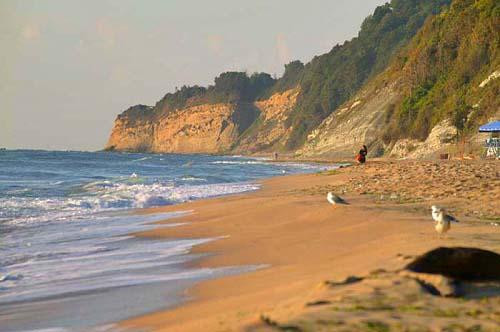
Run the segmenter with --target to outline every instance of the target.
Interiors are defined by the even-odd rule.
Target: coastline
[[[155,238],[209,238],[225,236],[222,239],[195,247],[193,252],[210,254],[194,263],[197,267],[212,267],[255,265],[266,264],[265,268],[249,273],[203,281],[187,291],[191,301],[170,310],[156,312],[120,322],[120,326],[134,330],[175,331],[235,331],[262,328],[263,317],[284,321],[304,314],[307,303],[319,299],[326,290],[322,286],[326,280],[342,279],[352,275],[364,276],[375,270],[395,271],[405,266],[408,257],[414,257],[439,246],[474,246],[500,252],[500,233],[492,225],[466,217],[464,223],[453,228],[452,235],[444,240],[438,238],[428,215],[429,200],[411,202],[391,201],[382,203],[370,195],[348,191],[346,197],[352,204],[348,206],[331,206],[325,201],[326,185],[337,190],[352,182],[353,173],[371,173],[368,166],[314,174],[277,177],[261,181],[262,189],[253,192],[191,202],[173,206],[150,209],[143,213],[191,210],[193,214],[166,221],[188,223],[174,228],[162,228],[135,234],[140,237]],[[376,162],[375,165],[400,165],[405,162]],[[448,200],[437,197],[437,202],[452,204]],[[492,187],[494,197],[498,196],[498,186]],[[472,165],[471,173],[478,172]]]
[[[171,214],[141,214],[144,208],[256,190],[260,187],[254,182],[276,175],[304,173],[330,169],[324,165],[315,166],[302,163],[279,163],[274,165],[265,161],[241,157],[231,157],[127,154],[99,154],[83,152],[69,152],[24,150],[5,153],[6,157],[16,161],[3,164],[2,171],[15,175],[11,180],[2,182],[0,217],[3,255],[0,259],[0,318],[2,331],[18,331],[46,329],[82,329],[96,327],[177,305],[179,301],[186,301],[181,293],[195,281],[249,271],[257,267],[239,265],[217,269],[205,269],[189,268],[187,261],[200,257],[190,253],[192,247],[210,239],[191,239],[155,240],[133,237],[132,233],[158,228],[153,222],[170,218]],[[75,164],[80,165],[78,170],[73,169]]]

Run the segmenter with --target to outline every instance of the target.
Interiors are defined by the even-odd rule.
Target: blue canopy
[[[479,132],[500,132],[500,121],[495,121],[484,125],[479,128]]]

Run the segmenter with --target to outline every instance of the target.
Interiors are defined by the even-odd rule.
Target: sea
[[[147,239],[134,237],[132,233],[160,227],[175,227],[181,225],[175,218],[193,212],[181,210],[172,213],[142,214],[139,209],[176,204],[195,200],[259,190],[259,179],[292,174],[311,173],[334,168],[338,165],[273,162],[264,158],[251,158],[237,156],[189,155],[27,150],[0,150],[0,332],[27,331],[113,331],[117,329],[113,322],[181,304],[189,299],[183,291],[198,281],[265,268],[265,265],[243,266],[230,266],[214,269],[193,267],[187,264],[204,256],[191,253],[192,247],[220,238],[187,238],[172,240]],[[157,225],[155,221],[173,219],[168,223]]]

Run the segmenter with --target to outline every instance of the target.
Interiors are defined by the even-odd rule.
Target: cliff
[[[111,150],[175,153],[214,153],[223,152],[229,149],[238,135],[241,125],[234,120],[236,107],[230,104],[215,104],[213,105],[200,105],[181,109],[163,116],[146,116],[135,118],[126,114],[121,116],[116,120],[109,140],[106,149]]]
[[[386,113],[388,108],[396,102],[400,97],[396,89],[397,81],[392,84],[379,88],[366,89],[361,92],[322,122],[307,138],[306,142],[302,148],[298,149],[296,153],[305,157],[313,157],[317,156],[331,158],[352,158],[359,150],[364,143],[369,146],[369,156],[380,156],[384,154],[384,147],[381,137],[388,122]]]
[[[305,144],[296,153],[305,156],[318,156],[352,157],[363,144],[367,145],[372,156],[389,156],[401,158],[423,158],[434,157],[440,153],[464,152],[465,144],[459,152],[456,142],[468,142],[468,151],[478,154],[480,150],[476,133],[479,125],[500,117],[499,78],[500,58],[500,37],[498,33],[500,21],[500,4],[493,0],[455,0],[448,9],[429,19],[419,32],[389,65],[387,69],[365,84],[357,94],[328,117],[308,136]]]
[[[282,93],[277,93],[265,100],[254,102],[204,104],[182,108],[173,111],[156,114],[154,108],[141,105],[134,106],[117,117],[106,150],[172,153],[226,153],[232,151],[250,152],[272,147],[287,135],[284,122],[296,101],[298,90],[290,90]]]
[[[132,107],[118,116],[106,148],[110,150],[185,153],[236,153],[247,154],[276,151],[292,152],[305,157],[352,157],[363,144],[367,145],[371,156],[430,157],[442,152],[450,152],[456,141],[477,140],[474,135],[479,125],[499,116],[500,62],[499,47],[500,2],[492,0],[392,0],[375,11],[363,21],[358,37],[332,48],[331,52],[315,57],[306,65],[297,60],[287,64],[283,76],[278,80],[265,73],[226,72],[215,78],[214,84],[207,87],[185,86],[173,93],[168,93],[153,107],[141,105]]]
[[[296,154],[303,157],[351,158],[358,152],[362,145],[367,145],[369,149],[369,157],[375,157],[388,156],[396,158],[424,158],[435,157],[438,152],[445,152],[454,145],[457,131],[449,120],[445,120],[433,127],[427,139],[423,141],[405,138],[400,138],[389,144],[384,143],[384,135],[391,120],[391,111],[400,100],[402,96],[397,87],[400,82],[396,81],[387,86],[362,92],[329,117],[315,130],[309,135],[306,142],[302,148],[297,150]]]
[[[286,65],[282,78],[276,79],[265,73],[255,73],[250,76],[240,72],[226,72],[215,78],[214,84],[207,87],[185,86],[173,93],[167,93],[154,107],[136,106],[124,112],[117,119],[106,148],[110,150],[192,153],[196,152],[211,153],[226,152],[249,153],[271,151],[293,151],[302,146],[307,136],[337,109],[359,91],[363,84],[385,69],[394,55],[408,43],[429,16],[438,13],[450,0],[394,0],[379,7],[363,22],[358,36],[334,47],[327,53],[315,57],[305,65],[296,60]]]
[[[297,88],[278,93],[273,94],[270,98],[260,101],[254,103],[254,105],[259,111],[259,116],[249,129],[243,134],[236,144],[234,151],[238,153],[250,153],[270,151],[283,150],[285,143],[290,136],[292,129],[286,123],[296,104],[298,95],[300,90]]]

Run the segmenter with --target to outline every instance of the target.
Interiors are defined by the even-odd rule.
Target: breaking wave
[[[13,197],[0,197],[0,204],[2,208],[0,212],[0,219],[12,219],[7,223],[18,224],[51,221],[59,221],[83,218],[95,213],[122,209],[145,208],[181,203],[193,200],[257,190],[260,185],[249,183],[231,183],[188,185],[177,186],[172,183],[114,183],[108,180],[92,182],[75,189],[76,194],[67,197],[53,198]],[[184,182],[205,181],[200,178],[186,177]]]

